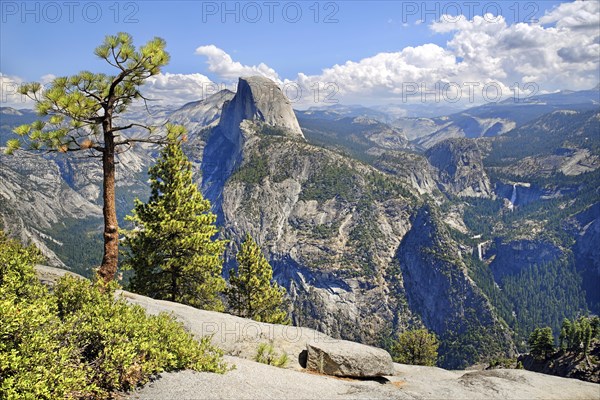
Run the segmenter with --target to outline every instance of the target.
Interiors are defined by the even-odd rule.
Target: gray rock
[[[394,364],[396,375],[376,380],[353,380],[283,369],[233,357],[224,357],[228,364],[235,365],[235,369],[224,374],[189,371],[162,373],[157,380],[123,398],[130,399],[161,400],[184,399],[189,400],[212,399],[362,399],[462,399],[466,400],[477,399],[532,399],[598,399],[600,385],[521,370],[461,371],[449,371],[438,368]]]
[[[382,349],[347,341],[341,340],[334,342],[322,342],[312,341],[307,344],[307,368],[328,375],[350,377],[374,377],[388,375],[392,375],[394,371],[392,359],[389,353]]]
[[[218,124],[224,103],[231,100],[235,94],[229,90],[225,89],[203,99],[198,101],[188,103],[174,112],[169,116],[169,120],[174,123],[184,125],[191,134],[195,133],[204,128]]]
[[[243,77],[239,79],[236,95],[233,99],[224,104],[219,126],[230,141],[236,142],[240,131],[240,123],[245,120],[253,120],[263,122],[270,126],[284,129],[292,137],[304,138],[290,102],[276,83],[267,78],[256,76],[251,77]]]
[[[483,166],[482,156],[481,151],[475,141],[467,139],[460,139],[456,138],[442,141],[429,149],[426,154],[429,161],[438,171],[438,180],[444,191],[451,194],[464,197],[473,197],[494,198],[493,188]]]

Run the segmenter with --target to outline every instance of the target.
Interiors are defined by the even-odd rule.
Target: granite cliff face
[[[292,137],[304,138],[290,102],[276,83],[266,78],[258,76],[244,77],[239,79],[236,94],[232,99],[224,104],[219,125],[220,131],[233,143],[239,139],[235,136],[240,134],[240,124],[245,120],[262,122],[270,126],[284,130]]]
[[[220,115],[218,124],[207,133],[206,147],[203,148],[202,163],[203,193],[214,203],[221,223],[221,202],[222,190],[225,183],[242,160],[244,145],[253,131],[248,125],[267,126],[286,136],[302,139],[304,138],[290,103],[276,84],[267,78],[259,77],[239,78],[237,91],[232,98],[227,93],[219,97],[222,101],[222,111]]]
[[[467,341],[478,338],[478,343],[470,344],[479,347],[479,351],[485,348],[492,353],[500,353],[505,350],[514,351],[508,327],[500,322],[487,298],[470,277],[467,265],[463,260],[465,256],[451,239],[448,231],[441,219],[439,211],[427,204],[417,212],[410,231],[405,235],[398,250],[397,257],[402,274],[409,306],[423,321],[426,327],[440,336],[442,340],[442,350],[445,365],[453,368],[460,367],[459,358]]]
[[[24,242],[35,243],[54,266],[67,267],[48,245],[64,246],[62,242],[52,237],[51,233],[59,224],[63,224],[67,221],[75,221],[81,223],[87,220],[101,217],[101,208],[65,184],[60,168],[52,161],[39,156],[19,150],[15,156],[0,155],[0,224],[7,231],[16,235]]]
[[[278,281],[287,288],[294,304],[294,322],[321,329],[330,334],[365,341],[373,340],[375,335],[393,320],[400,293],[394,291],[389,267],[394,251],[409,225],[408,218],[415,200],[400,186],[398,192],[386,198],[375,199],[370,196],[378,179],[383,179],[382,174],[366,166],[354,163],[337,154],[286,138],[259,135],[245,145],[243,163],[225,185],[222,204],[225,228],[234,238],[241,238],[245,232],[251,233],[269,255]]]
[[[436,168],[438,175],[438,181],[442,187],[443,191],[453,195],[465,197],[484,197],[489,198],[494,197],[493,188],[487,175],[484,169],[481,152],[475,142],[467,139],[449,139],[436,144],[427,151],[426,155],[431,164]]]

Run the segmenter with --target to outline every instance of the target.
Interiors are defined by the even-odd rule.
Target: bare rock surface
[[[333,342],[309,342],[307,345],[307,368],[328,375],[350,377],[375,377],[393,374],[393,366],[392,359],[389,353],[385,350],[344,340]]]
[[[307,328],[263,323],[223,313],[201,310],[188,306],[167,301],[157,300],[125,291],[120,291],[116,293],[130,303],[140,305],[151,314],[169,313],[182,322],[189,331],[197,337],[212,335],[213,344],[223,349],[226,354],[246,359],[253,360],[257,353],[258,346],[262,343],[270,343],[278,353],[287,353],[289,360],[286,367],[292,369],[302,369],[299,360],[301,353],[306,350],[308,341],[334,344],[342,341],[330,337],[316,330]]]
[[[303,134],[295,115],[290,102],[277,84],[268,78],[257,76],[239,78],[236,95],[224,104],[219,125],[226,136],[233,142],[238,141],[237,137],[240,133],[240,123],[245,120],[261,121],[273,127],[282,128],[292,137],[304,138]]]
[[[125,398],[139,400],[160,400],[183,399],[189,400],[214,399],[462,399],[599,399],[600,385],[519,370],[463,371],[449,371],[433,367],[423,367],[395,364],[395,376],[377,380],[357,380],[320,375],[307,372],[287,370],[233,357],[227,355],[226,360],[230,365],[235,365],[235,369],[222,375],[189,371],[162,374],[158,379]]]

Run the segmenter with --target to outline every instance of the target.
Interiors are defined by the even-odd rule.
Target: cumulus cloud
[[[455,24],[445,22],[443,18],[432,24],[431,29],[435,32],[455,31],[453,37],[447,44],[447,49],[463,60],[458,67],[463,75],[478,79],[492,79],[506,84],[534,82],[546,90],[571,89],[587,89],[597,84],[600,53],[600,45],[597,40],[600,28],[596,27],[595,35],[591,35],[589,31],[578,29],[572,30],[568,25],[561,25],[562,19],[553,26],[519,23],[508,25],[503,17],[498,17],[498,22],[489,24],[484,17],[476,16],[471,20],[462,19]],[[576,14],[581,14],[581,8],[571,7],[566,9]],[[566,10],[562,10],[563,16],[567,19]],[[547,15],[554,15],[559,8]]]
[[[218,86],[207,77],[201,74],[182,74],[162,73],[147,79],[141,90],[144,96],[151,100],[151,104],[155,104],[175,107],[180,106],[188,102],[202,99],[210,95],[223,88]],[[19,87],[26,82],[21,77],[8,75],[0,73],[0,106],[16,108],[33,108],[33,102],[28,98],[18,93]],[[37,80],[45,87],[57,77],[51,74],[48,74],[41,77]]]
[[[167,105],[178,105],[203,98],[221,88],[235,89],[235,83],[240,76],[259,75],[272,79],[282,86],[296,107],[331,104],[335,102],[369,104],[407,101],[406,93],[415,93],[412,99],[422,100],[421,92],[426,92],[425,98],[428,102],[441,100],[430,92],[448,94],[454,101],[459,93],[461,101],[478,102],[489,100],[491,87],[493,100],[498,100],[492,92],[500,91],[505,99],[516,91],[523,92],[535,87],[538,92],[551,92],[563,89],[581,90],[596,86],[600,78],[600,29],[598,22],[600,3],[596,1],[577,1],[558,5],[540,18],[539,24],[519,23],[509,24],[502,16],[486,15],[469,18],[463,16],[444,16],[428,25],[431,33],[448,35],[449,39],[444,45],[429,43],[377,54],[358,60],[351,60],[325,68],[319,74],[309,75],[302,73],[283,79],[268,64],[247,65],[235,60],[225,51],[213,45],[199,46],[195,54],[206,58],[207,70],[215,75],[218,85],[202,74],[163,74],[150,78],[143,88],[145,95]],[[4,104],[8,98],[13,102],[23,101],[11,85],[21,82],[18,78],[0,75],[4,86],[2,95]]]
[[[598,16],[600,12],[600,2],[592,0],[586,1],[577,0],[569,3],[562,3],[547,13],[539,20],[542,25],[555,24],[557,28],[581,29],[590,30],[597,30],[599,23]]]
[[[433,33],[451,35],[445,46],[430,44],[405,48],[399,52],[382,53],[356,61],[351,61],[322,70],[320,74],[308,76],[301,73],[295,79],[302,88],[309,90],[320,82],[334,82],[339,88],[339,97],[343,100],[357,101],[361,103],[396,100],[410,92],[422,91],[430,94],[414,96],[420,100],[435,101],[436,97],[431,95],[432,90],[444,98],[445,94],[456,97],[444,89],[461,90],[461,99],[476,102],[498,100],[494,92],[500,91],[504,98],[512,96],[515,91],[524,94],[533,89],[538,92],[551,92],[563,89],[583,90],[598,85],[600,62],[600,28],[598,24],[599,2],[577,2],[559,5],[540,19],[541,24],[516,23],[510,25],[503,17],[489,14],[468,19],[464,16],[443,16],[428,26]]]
[[[223,79],[230,80],[236,80],[241,76],[245,76],[260,75],[281,83],[281,80],[275,70],[263,63],[256,65],[244,65],[237,61],[233,61],[232,57],[223,50],[213,45],[197,47],[195,54],[207,57],[208,70],[214,73]]]
[[[25,96],[18,93],[20,86],[26,83],[23,79],[17,76],[12,76],[4,74],[0,72],[0,107],[11,107],[16,109],[25,108],[33,108],[33,102]]]
[[[179,106],[191,101],[199,100],[204,98],[213,91],[213,82],[206,76],[198,73],[192,74],[183,74],[161,73],[147,79],[146,83],[142,86],[142,92],[145,97],[153,100],[152,104],[159,104],[169,106]]]

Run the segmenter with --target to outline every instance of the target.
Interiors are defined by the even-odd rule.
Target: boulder
[[[373,377],[394,375],[394,367],[390,354],[385,350],[353,342],[342,340],[337,340],[333,341],[312,341],[307,344],[307,368],[328,375],[350,377]]]

